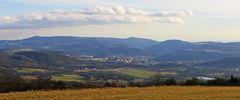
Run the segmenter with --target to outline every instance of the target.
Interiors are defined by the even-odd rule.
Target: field
[[[170,86],[165,86],[163,87],[156,87],[136,88],[138,87],[130,88],[113,88],[93,89],[71,90],[65,90],[59,91],[61,90],[45,91],[30,91],[26,92],[10,93],[4,93],[0,94],[0,99],[3,100],[9,99],[16,100],[54,100],[52,99],[61,100],[108,100],[119,99],[124,100],[122,99],[141,100],[239,100],[240,98],[240,87],[202,87],[198,86],[194,87],[190,87]]]
[[[136,78],[135,81],[136,82],[140,82],[147,78],[154,76],[157,72],[158,73],[163,76],[168,75],[177,75],[177,74],[176,72],[164,71],[160,72],[145,70],[139,69],[127,68],[127,69],[116,71],[119,73],[131,76]]]
[[[75,75],[53,75],[52,78],[52,80],[61,81],[67,81],[72,82],[70,81],[74,82],[72,81],[77,82],[82,82],[83,80],[81,76]]]
[[[153,71],[142,70],[138,69],[134,69],[129,68],[122,70],[118,71],[116,71],[122,74],[123,74],[135,77],[138,79],[144,79],[155,75],[157,73]]]
[[[43,72],[41,73],[46,72],[49,70],[47,70],[35,68],[20,68],[15,70],[20,73],[26,73],[39,72]]]

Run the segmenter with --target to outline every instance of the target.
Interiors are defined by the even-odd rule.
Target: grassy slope
[[[156,73],[160,73],[159,74],[164,76],[167,75],[177,75],[177,73],[175,72],[166,71],[164,72],[165,71],[159,72],[146,70],[136,69],[130,68],[126,68],[128,69],[121,70],[116,72],[123,74],[135,77],[136,79],[135,80],[136,82],[140,81],[140,82],[147,78],[154,76]]]
[[[38,72],[43,72],[41,73],[46,72],[49,70],[47,70],[35,68],[20,68],[16,70],[17,72],[21,73],[25,73]]]
[[[184,87],[172,86],[168,86],[166,87],[158,87],[136,88],[114,88],[98,89],[94,89],[72,90],[67,90],[59,91],[61,90],[49,91],[33,91],[26,92],[12,93],[0,94],[0,99],[13,99],[22,100],[29,99],[46,100],[50,100],[54,99],[59,100],[83,100],[81,99],[88,100],[97,100],[95,99],[102,100],[124,99],[143,100],[195,100],[227,100],[225,99],[230,100],[228,99],[235,100],[239,100],[240,98],[240,87]]]
[[[144,70],[134,69],[129,68],[124,70],[119,71],[117,71],[123,74],[124,74],[138,78],[147,78],[152,76],[156,74],[156,73],[157,72]]]
[[[65,81],[72,82],[70,81],[75,82],[82,82],[83,80],[81,76],[75,75],[53,75],[52,78],[52,80],[61,81]]]

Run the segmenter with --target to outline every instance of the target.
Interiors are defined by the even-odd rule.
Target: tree
[[[161,85],[162,81],[161,82],[161,77],[160,73],[158,73],[154,75],[153,78],[152,83],[156,86],[157,86]]]
[[[185,83],[185,85],[200,85],[200,83],[199,79],[198,79],[194,77],[190,80],[187,80]]]
[[[177,83],[178,82],[174,79],[168,79],[166,80],[165,81],[165,85],[176,85]]]
[[[233,84],[234,83],[238,82],[237,78],[235,78],[232,74],[230,80]]]

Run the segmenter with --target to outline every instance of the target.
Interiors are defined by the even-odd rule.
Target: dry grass
[[[98,89],[94,89],[72,90],[65,90],[59,91],[61,90],[47,91],[33,91],[14,93],[10,93],[0,94],[0,99],[5,100],[10,100],[8,99],[15,100],[117,100],[115,99],[128,100],[239,100],[240,98],[240,87],[189,87],[171,86],[168,86],[164,87],[158,87],[136,88],[114,88]]]

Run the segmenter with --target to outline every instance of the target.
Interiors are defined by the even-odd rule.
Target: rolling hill
[[[72,65],[78,64],[80,63],[77,59],[63,55],[56,53],[44,51],[21,51],[9,50],[5,50],[0,52],[0,66],[11,68],[14,67],[56,67]]]
[[[229,57],[233,56],[232,55],[227,53],[215,51],[213,50],[180,50],[182,51],[177,51],[173,53],[166,54],[162,56],[156,58],[156,60],[161,61],[161,60],[166,61],[209,61],[216,60],[220,58]]]
[[[30,49],[44,51],[56,51],[65,53],[73,56],[88,55],[99,57],[114,56],[148,56],[155,57],[159,60],[185,61],[200,60],[208,61],[209,60],[214,60],[223,58],[228,57],[234,57],[232,56],[240,57],[240,43],[238,42],[220,43],[222,42],[190,42],[179,40],[169,40],[160,42],[148,39],[136,38],[132,37],[123,39],[117,38],[90,37],[68,37],[64,36],[48,37],[41,37],[38,36],[29,38],[21,40],[0,41],[0,49]]]
[[[210,67],[208,66],[215,67],[220,67],[224,68],[235,67],[240,67],[240,57],[228,57],[226,58],[225,58],[218,60],[207,62],[200,64],[202,66],[207,66]]]
[[[146,49],[146,53],[147,52],[154,56],[154,55],[157,56],[156,60],[179,61],[194,61],[198,60],[203,61],[215,60],[227,57],[236,57],[234,56],[240,57],[240,51],[239,53],[240,47],[240,43],[238,42],[223,43],[217,42],[197,42],[195,43],[178,40],[169,40],[161,42],[160,42]]]
[[[155,41],[147,39],[133,38],[120,39],[114,38],[104,38],[84,37],[33,37],[27,39],[12,41],[0,41],[0,49],[4,49],[29,48],[37,50],[46,50],[59,51],[67,53],[73,55],[83,55],[104,56],[111,56],[115,55],[120,56],[131,56],[146,55],[146,54],[143,49],[144,49],[152,45],[158,43]]]
[[[187,49],[192,48],[197,45],[193,43],[192,43],[179,40],[169,40],[161,42],[160,42],[157,44],[153,45],[146,49],[146,51],[150,53],[152,55],[158,56],[162,56],[166,54],[173,53],[178,51]]]

